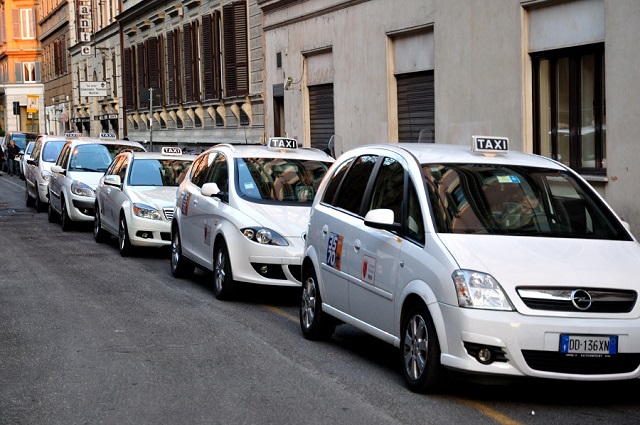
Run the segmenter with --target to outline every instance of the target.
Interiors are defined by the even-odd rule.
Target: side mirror
[[[63,174],[65,173],[65,169],[57,165],[52,165],[50,170],[51,170],[52,173],[58,173]]]
[[[217,184],[218,183],[207,183],[202,186],[201,192],[203,196],[208,197],[216,197],[220,199],[222,199],[223,194],[222,193]]]
[[[364,221],[364,225],[374,228],[392,231],[399,231],[401,227],[399,223],[394,223],[394,212],[390,209],[375,209],[369,211],[365,216]]]
[[[104,177],[103,182],[106,185],[115,186],[120,187],[122,184],[121,179],[119,175],[108,175]]]
[[[36,161],[34,159],[28,158],[26,162],[30,165],[37,166]]]

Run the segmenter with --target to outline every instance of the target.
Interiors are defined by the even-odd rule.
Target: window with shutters
[[[123,71],[125,106],[127,110],[133,110],[136,102],[135,94],[136,92],[136,85],[134,79],[134,67],[135,47],[132,46],[124,49],[123,66]]]
[[[245,1],[240,1],[223,6],[224,48],[224,70],[225,84],[224,97],[231,97],[244,96],[249,94],[249,84],[248,43],[248,33],[247,10]]]
[[[16,83],[35,83],[41,81],[40,70],[40,62],[15,62],[15,77]]]
[[[220,88],[221,73],[220,62],[220,15],[217,11],[211,15],[206,15],[202,17],[202,62],[204,89],[203,94],[205,100],[214,99],[218,99],[221,97]]]
[[[35,39],[36,35],[36,29],[34,9],[13,9],[13,36],[17,39]]]
[[[180,34],[179,29],[175,29],[167,33],[167,51],[168,55],[167,59],[168,71],[168,102],[171,106],[181,102],[181,96],[182,92],[181,87],[181,70],[179,64],[181,63],[180,58]]]
[[[197,41],[198,28],[197,27],[197,22],[183,24],[183,65],[184,73],[185,101],[190,102],[198,100],[199,96],[198,97],[199,68],[196,66],[197,62],[197,52],[194,46]]]
[[[150,87],[153,88],[153,104],[157,106],[162,103],[158,101],[162,98],[161,94],[160,81],[162,65],[159,61],[160,57],[159,50],[160,46],[157,38],[151,37],[146,42],[146,52],[148,67],[148,85],[146,89]]]
[[[137,80],[138,88],[139,104],[139,108],[143,109],[149,107],[149,98],[148,93],[149,83],[148,78],[146,58],[145,51],[145,46],[148,40],[143,43],[138,43],[137,48]],[[143,93],[144,90],[147,93]]]

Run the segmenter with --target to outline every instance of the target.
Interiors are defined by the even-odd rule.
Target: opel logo
[[[591,307],[592,303],[592,299],[590,294],[585,290],[581,289],[577,289],[572,291],[570,298],[573,305],[579,310],[583,311],[587,310]]]

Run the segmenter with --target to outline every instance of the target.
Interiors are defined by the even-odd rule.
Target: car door
[[[104,227],[109,229],[112,233],[117,232],[118,227],[119,213],[123,195],[122,187],[101,183],[101,187],[99,193],[99,203],[102,223]],[[129,161],[128,155],[121,155],[114,161],[105,174],[105,175],[118,175],[121,180],[121,185],[125,184],[126,171],[128,167]]]
[[[37,184],[38,184],[37,177],[36,178],[37,164],[40,159],[43,143],[42,138],[36,141],[29,160],[25,165],[25,173],[26,189],[28,193],[31,197],[35,198],[39,196]]]
[[[395,231],[379,229],[365,225],[363,218],[355,221],[352,235],[353,253],[348,257],[349,291],[349,308],[352,316],[388,333],[393,332],[394,316],[394,302],[396,280],[399,273],[399,260],[403,239],[399,230]],[[382,158],[379,162],[373,182],[365,199],[363,215],[374,209],[391,209],[394,213],[394,222],[400,226],[402,222],[403,202],[405,198],[405,188],[406,174],[403,160],[400,156],[390,155]]]
[[[193,211],[196,218],[193,224],[195,233],[191,242],[193,243],[193,253],[197,261],[204,265],[212,267],[213,255],[213,237],[217,228],[221,225],[221,221],[226,219],[226,214],[229,214],[228,195],[220,197],[204,197],[200,193],[193,203]],[[228,194],[230,185],[229,178],[229,168],[227,158],[224,154],[219,152],[211,163],[202,183],[203,185],[207,183],[216,183],[221,192]]]
[[[194,248],[194,240],[200,236],[197,224],[199,211],[197,206],[201,197],[201,187],[206,181],[206,176],[209,170],[211,163],[216,156],[216,152],[205,152],[197,158],[192,166],[188,179],[179,187],[176,202],[176,210],[179,211],[178,218],[182,249],[184,254],[189,257],[195,259]]]
[[[64,182],[65,176],[60,173],[51,172],[51,176],[48,184],[50,197],[49,201],[54,210],[61,212],[61,202],[60,204],[62,185]],[[71,151],[71,143],[67,143],[63,148],[55,164],[56,165],[66,170],[66,166],[68,162]]]
[[[311,239],[316,245],[322,276],[322,290],[323,302],[344,313],[349,314],[349,292],[348,288],[349,272],[349,265],[353,263],[354,249],[354,229],[362,219],[361,212],[362,202],[368,181],[377,161],[377,155],[363,155],[340,165],[331,177],[323,194],[323,198],[314,210],[309,229]]]

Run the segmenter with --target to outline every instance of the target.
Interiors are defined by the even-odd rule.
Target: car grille
[[[640,354],[634,353],[624,353],[608,356],[586,357],[581,357],[574,355],[569,355],[557,352],[528,350],[522,350],[522,354],[529,367],[536,370],[550,372],[569,374],[596,375],[603,374],[616,374],[632,372],[640,366]]]
[[[522,287],[517,289],[518,294],[526,306],[532,309],[539,310],[566,312],[603,313],[628,313],[634,308],[637,298],[637,292],[630,290],[613,290],[593,288],[588,289],[559,287],[549,288]]]
[[[173,217],[174,213],[174,208],[163,208],[163,212],[165,217],[168,221],[171,221]]]

